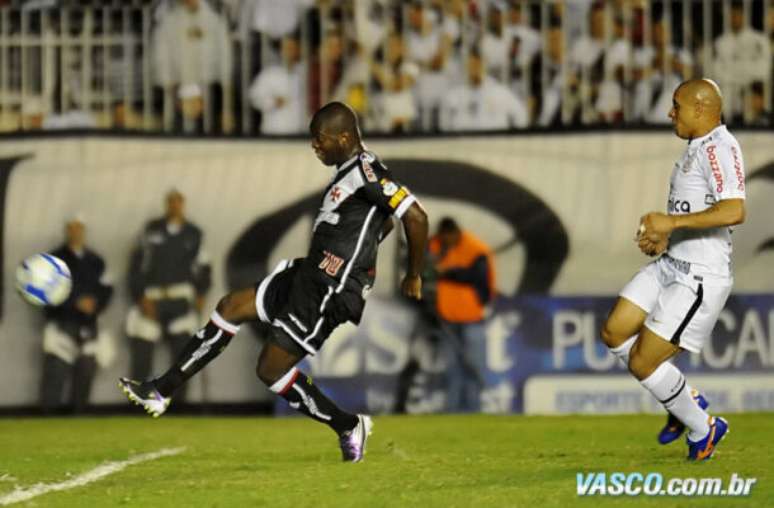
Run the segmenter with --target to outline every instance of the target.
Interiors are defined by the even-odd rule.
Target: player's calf
[[[155,380],[154,383],[160,393],[165,397],[169,397],[188,380],[222,352],[239,330],[239,326],[223,318],[217,310],[211,314],[209,322],[195,334],[189,341],[173,366],[163,375]]]

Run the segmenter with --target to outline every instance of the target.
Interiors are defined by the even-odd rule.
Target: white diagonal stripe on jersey
[[[376,211],[377,207],[374,205],[370,209],[361,229],[357,244],[354,252],[342,276],[340,283],[336,289],[336,293],[340,293],[343,289],[346,281],[362,248],[368,227]]]
[[[331,222],[327,218],[332,215],[337,215],[335,211],[345,201],[352,195],[365,185],[360,167],[356,165],[347,173],[341,178],[337,180],[338,174],[332,181],[323,198],[322,205],[314,222],[313,229],[315,231],[321,222]],[[338,198],[334,201],[331,195],[331,190],[337,186],[340,192]]]
[[[362,226],[355,250],[343,274],[340,282],[335,291],[336,293],[340,293],[343,289],[353,266],[360,252],[369,225],[378,207],[372,206]],[[332,292],[330,287],[320,306],[320,316],[317,321],[313,330],[304,340],[305,343],[315,337],[324,321],[324,311]]]

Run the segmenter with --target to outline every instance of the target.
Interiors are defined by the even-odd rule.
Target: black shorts
[[[358,324],[365,304],[361,293],[340,285],[320,272],[317,268],[305,263],[302,258],[290,261],[284,260],[278,264],[274,271],[257,285],[256,298],[256,309],[260,320],[271,325],[288,337],[304,352],[314,355],[335,328],[348,321]]]

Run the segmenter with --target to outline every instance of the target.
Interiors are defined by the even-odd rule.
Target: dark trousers
[[[66,407],[71,409],[75,412],[81,412],[87,407],[93,380],[96,374],[97,366],[94,357],[89,355],[82,355],[77,358],[76,362],[72,365],[51,354],[44,354],[40,401],[42,409],[47,412]]]

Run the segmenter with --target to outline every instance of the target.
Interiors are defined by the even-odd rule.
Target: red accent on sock
[[[282,388],[278,393],[278,395],[283,395],[288,392],[297,379],[300,371],[296,370],[296,371],[290,380],[285,387]]]

